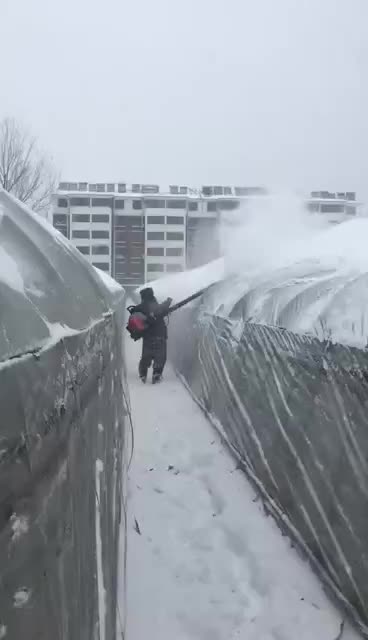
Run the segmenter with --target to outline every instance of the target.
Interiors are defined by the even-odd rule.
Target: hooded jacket
[[[170,307],[172,300],[170,297],[162,303],[158,303],[151,288],[141,290],[141,303],[134,307],[134,311],[143,313],[148,319],[149,326],[144,335],[144,340],[152,338],[162,338],[167,339],[167,328],[164,317],[167,313]]]

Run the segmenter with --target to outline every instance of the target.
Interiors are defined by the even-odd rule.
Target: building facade
[[[268,196],[263,188],[205,186],[197,190],[174,184],[164,191],[156,185],[101,183],[60,183],[58,191],[54,196],[52,219],[53,225],[68,238],[93,265],[107,272],[126,288],[135,288],[145,282],[206,263],[219,256],[219,242],[218,231],[221,212],[233,210],[255,198]],[[354,193],[313,192],[305,204],[312,213],[328,215],[331,222],[340,222],[358,211]]]

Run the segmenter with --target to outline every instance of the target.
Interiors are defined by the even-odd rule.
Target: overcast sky
[[[52,154],[64,180],[139,181],[163,183],[264,185],[302,189],[355,190],[368,199],[368,0],[129,0],[0,0],[0,117],[11,114],[26,123],[40,139],[44,148]]]

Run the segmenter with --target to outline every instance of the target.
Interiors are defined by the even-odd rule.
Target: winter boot
[[[155,384],[161,381],[162,379],[162,374],[158,373],[153,373],[152,382],[152,384]]]

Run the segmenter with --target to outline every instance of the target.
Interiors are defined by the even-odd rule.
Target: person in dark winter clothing
[[[165,315],[169,309],[173,299],[169,298],[159,305],[156,299],[152,288],[149,287],[141,290],[141,303],[134,307],[134,312],[141,312],[147,317],[148,325],[143,337],[142,353],[139,365],[139,375],[142,381],[146,382],[148,370],[153,362],[153,383],[160,382],[166,361],[167,347],[167,326],[165,320]]]

